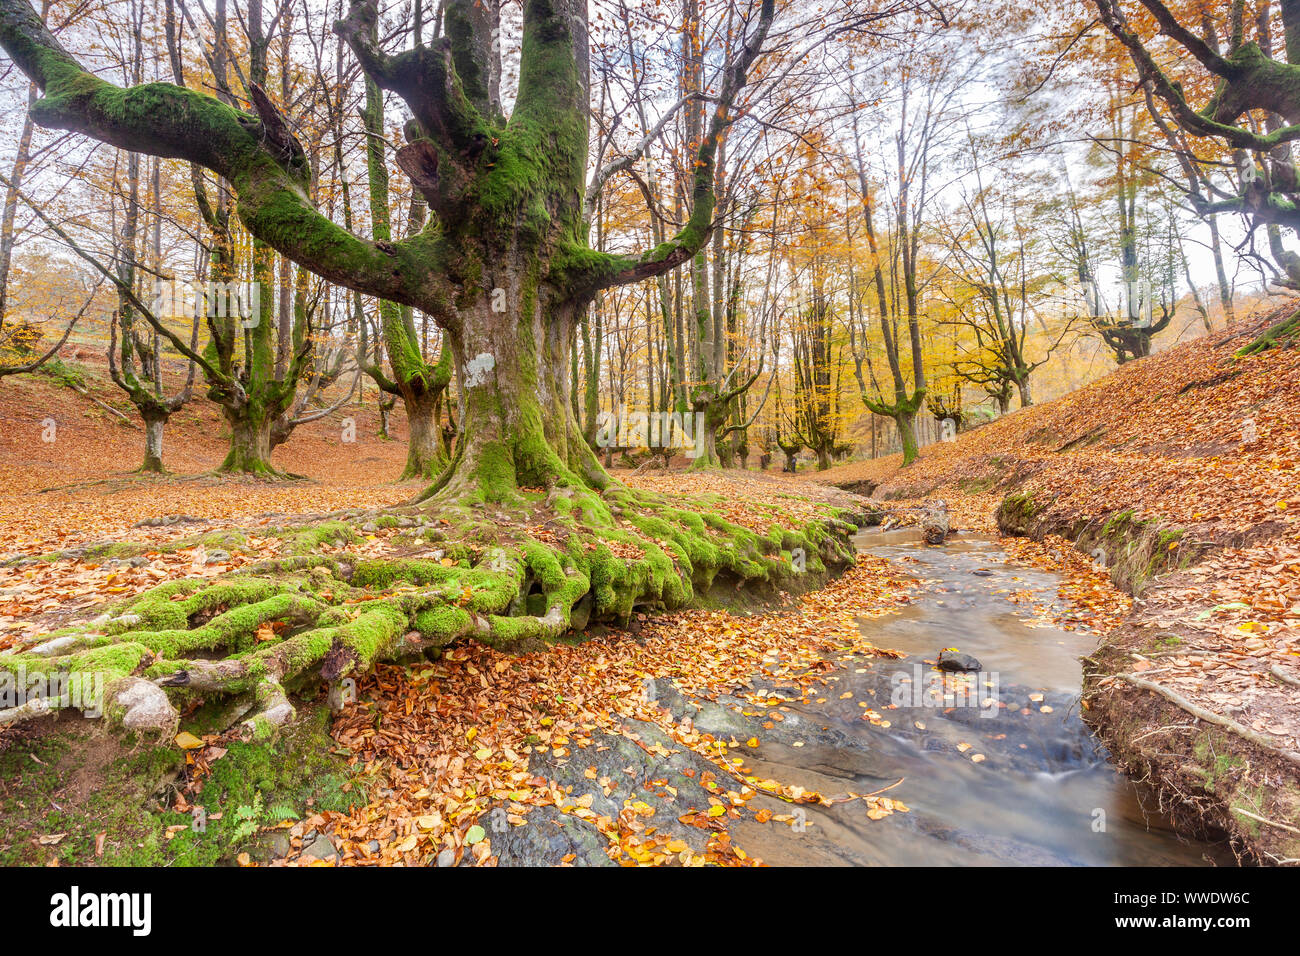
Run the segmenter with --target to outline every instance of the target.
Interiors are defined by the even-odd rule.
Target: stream
[[[854,538],[858,549],[887,558],[922,581],[916,600],[900,612],[859,621],[864,634],[877,648],[898,650],[903,659],[862,655],[829,672],[825,688],[803,699],[794,685],[756,676],[752,688],[782,700],[777,721],[738,697],[690,700],[669,682],[661,682],[656,701],[678,723],[689,717],[696,730],[723,739],[759,738],[759,746],[746,750],[747,774],[831,796],[881,792],[909,808],[871,821],[861,800],[793,805],[759,792],[729,829],[735,845],[770,865],[1079,866],[1198,866],[1235,864],[1227,847],[1181,838],[1138,787],[1109,763],[1105,752],[1078,715],[1082,656],[1092,653],[1097,637],[1045,625],[1007,597],[1011,592],[1032,591],[1034,604],[1062,607],[1055,573],[1013,565],[992,539],[958,535],[941,547],[925,547],[913,527],[890,532],[870,530]],[[575,794],[591,793],[591,811],[613,818],[634,800],[654,807],[652,825],[701,852],[708,834],[677,819],[709,805],[710,794],[699,785],[716,768],[647,721],[625,721],[625,734],[598,733],[570,759],[541,756],[533,768]],[[502,865],[545,865],[568,859],[583,865],[610,865],[604,839],[571,816],[547,806],[529,815],[527,826],[503,827],[491,844]],[[943,677],[930,664],[945,647],[979,658],[979,676]],[[597,778],[617,781],[604,795],[590,783]],[[766,808],[778,819],[760,824],[756,813]]]
[[[1057,574],[1011,565],[992,540],[961,535],[939,549],[918,545],[915,528],[889,532],[868,531],[855,538],[858,548],[903,564],[926,583],[916,602],[901,613],[860,622],[864,633],[876,646],[902,651],[908,658],[876,661],[842,674],[833,691],[854,693],[845,701],[832,692],[823,704],[791,704],[791,709],[849,737],[850,746],[805,742],[802,747],[764,740],[752,765],[757,776],[798,781],[812,790],[871,792],[904,780],[887,794],[906,803],[910,811],[869,822],[858,805],[809,806],[803,832],[745,822],[733,830],[738,843],[772,865],[1150,865],[1195,866],[1235,863],[1226,847],[1178,838],[1147,794],[1145,812],[1137,785],[1116,770],[1079,716],[1081,657],[1095,649],[1096,636],[1030,624],[1006,592],[1029,588],[1038,602],[1056,601]],[[947,646],[975,656],[981,664],[977,693],[943,702],[901,684],[908,706],[885,710],[903,679],[920,677],[927,691],[937,675],[922,659],[932,660]],[[888,730],[863,721],[856,702],[865,699],[891,724]],[[996,693],[1007,708],[982,707]]]

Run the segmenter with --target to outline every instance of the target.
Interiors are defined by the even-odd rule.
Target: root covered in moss
[[[1262,353],[1276,346],[1288,345],[1300,337],[1300,310],[1265,329],[1258,337],[1235,353],[1236,357],[1242,358]]]
[[[422,502],[373,515],[350,515],[278,532],[281,554],[224,578],[174,580],[114,606],[111,612],[46,635],[39,643],[0,654],[0,674],[54,676],[64,688],[75,674],[100,692],[93,702],[75,694],[51,697],[41,713],[67,706],[99,711],[113,725],[134,731],[174,732],[180,708],[199,700],[229,699],[231,720],[246,739],[266,739],[295,717],[290,693],[305,682],[335,683],[360,676],[380,661],[439,652],[454,641],[473,640],[511,650],[533,650],[596,621],[625,624],[639,611],[671,610],[741,586],[759,594],[811,586],[854,559],[849,534],[866,519],[836,508],[794,530],[774,525],[764,534],[707,511],[693,511],[661,497],[610,482],[601,492],[576,482],[543,489],[498,489],[490,496],[444,491]],[[316,549],[351,542],[378,526],[403,529],[396,541],[410,544],[402,555],[379,558]],[[15,709],[0,712],[0,721],[38,716]]]

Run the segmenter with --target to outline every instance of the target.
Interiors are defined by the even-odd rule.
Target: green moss
[[[248,827],[241,825],[240,807],[292,808],[301,814],[324,810],[343,812],[366,801],[366,793],[334,751],[338,746],[328,737],[329,711],[319,707],[300,710],[300,720],[272,746],[235,743],[211,767],[211,774],[191,801],[209,816],[203,833],[192,829],[193,817],[170,811],[169,783],[180,772],[185,756],[175,745],[133,748],[129,740],[106,750],[107,741],[79,718],[63,718],[31,738],[10,743],[0,758],[0,865],[43,865],[53,858],[66,865],[139,866],[208,865],[231,862],[239,851],[257,846]],[[40,846],[36,835],[64,833],[57,845]],[[272,813],[258,813],[254,826],[275,823]],[[96,837],[103,833],[103,855],[96,854]],[[168,840],[168,827],[180,827]]]
[[[1122,536],[1133,521],[1135,513],[1134,509],[1130,508],[1112,514],[1103,525],[1102,534],[1109,536]]]
[[[1284,346],[1292,344],[1300,333],[1300,312],[1296,312],[1269,327],[1249,344],[1236,352],[1234,357],[1243,358],[1262,353],[1274,347]]]
[[[354,543],[362,539],[353,526],[343,521],[328,521],[317,525],[301,528],[277,530],[271,536],[279,538],[284,542],[282,548],[285,553],[293,555],[304,555],[316,551],[322,544],[333,544],[337,542]]]
[[[438,607],[417,613],[414,619],[414,628],[425,638],[440,643],[447,643],[467,632],[471,626],[472,620],[469,612],[460,607],[442,605]]]

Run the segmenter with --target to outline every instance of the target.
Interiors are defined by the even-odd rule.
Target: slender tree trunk
[[[144,472],[161,474],[165,472],[162,459],[164,429],[168,416],[143,412],[143,416],[145,424],[145,449],[143,462],[140,470]]]
[[[1209,216],[1208,220],[1211,236],[1211,247],[1215,263],[1217,284],[1219,289],[1220,301],[1224,311],[1226,324],[1230,326],[1235,323],[1235,315],[1232,290],[1228,280],[1221,246],[1220,235],[1216,216]]]
[[[1033,404],[1030,379],[1027,375],[1017,381],[1017,386],[1019,391],[1020,405],[1021,408],[1027,408]]]
[[[380,416],[380,424],[377,436],[384,440],[391,440],[390,429],[390,417],[397,400],[397,396],[379,390],[377,404]]]
[[[2,221],[0,225],[0,328],[2,328],[8,309],[8,284],[12,254],[16,238],[16,214],[19,191],[29,162],[33,125],[29,112],[24,119],[14,162],[9,176],[10,184],[6,190]],[[36,84],[31,83],[28,92],[28,108],[36,102],[38,90]]]

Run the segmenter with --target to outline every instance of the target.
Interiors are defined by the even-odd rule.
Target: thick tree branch
[[[374,37],[378,14],[375,0],[352,0],[347,16],[335,24],[335,31],[350,47],[364,71],[383,89],[396,93],[405,101],[420,125],[422,132],[443,149],[458,152],[481,147],[486,134],[482,118],[463,88],[454,57],[451,38],[442,37],[429,46],[418,46],[397,55],[388,55],[382,51]]]
[[[82,133],[127,150],[198,163],[228,180],[237,193],[239,216],[252,234],[322,278],[374,295],[409,304],[436,315],[450,309],[450,294],[440,273],[420,264],[434,239],[420,236],[406,244],[375,244],[356,237],[320,214],[309,199],[310,171],[300,152],[295,152],[272,125],[197,92],[167,83],[150,83],[124,89],[104,81],[81,67],[50,33],[26,0],[0,0],[0,45],[44,92],[30,112],[39,125]]]
[[[1197,111],[1188,103],[1182,90],[1156,62],[1140,37],[1130,27],[1117,0],[1094,0],[1103,23],[1128,50],[1141,76],[1168,105],[1176,122],[1195,135],[1220,137],[1236,148],[1268,152],[1280,145],[1300,139],[1300,99],[1293,92],[1300,80],[1300,67],[1276,62],[1268,57],[1253,43],[1244,44],[1226,61],[1232,65],[1232,77],[1226,77],[1214,99],[1204,111]],[[1233,124],[1242,114],[1253,109],[1267,110],[1285,118],[1289,124],[1262,135]]]
[[[715,172],[717,148],[728,128],[738,117],[732,113],[736,99],[747,84],[749,71],[761,53],[775,15],[775,0],[761,0],[756,24],[735,57],[727,64],[711,121],[700,145],[695,164],[690,215],[685,225],[673,238],[642,254],[619,256],[598,254],[585,249],[571,258],[581,263],[578,271],[586,275],[567,276],[567,280],[580,286],[589,285],[593,290],[632,283],[663,274],[686,262],[702,248],[712,234],[715,205]]]

